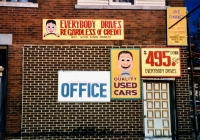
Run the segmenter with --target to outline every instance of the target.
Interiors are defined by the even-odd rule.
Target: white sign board
[[[59,71],[58,74],[58,102],[109,102],[110,100],[110,72],[108,71]]]

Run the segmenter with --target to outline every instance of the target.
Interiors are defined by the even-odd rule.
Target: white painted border
[[[0,2],[0,6],[14,7],[29,7],[32,8],[30,7],[34,8],[38,8],[38,3],[26,2]]]
[[[0,34],[0,45],[12,45],[12,34]]]
[[[125,9],[123,10],[127,9],[126,10],[130,9],[134,9],[149,10],[166,10],[168,6],[145,6],[129,5],[75,5],[75,9]]]

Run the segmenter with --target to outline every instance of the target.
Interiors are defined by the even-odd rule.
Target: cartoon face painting
[[[56,24],[55,24],[51,22],[49,23],[47,23],[46,26],[46,32],[49,33],[55,33],[56,31]]]
[[[54,20],[47,20],[46,25],[46,33],[44,35],[45,38],[46,36],[52,34],[58,37],[61,36],[57,33],[56,32],[56,21]]]
[[[118,69],[122,72],[122,76],[129,76],[130,74],[130,72],[133,68],[133,57],[131,52],[127,51],[121,51],[118,55]]]

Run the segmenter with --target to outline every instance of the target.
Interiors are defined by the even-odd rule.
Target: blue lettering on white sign
[[[81,98],[84,92],[87,92],[87,97],[91,97],[98,98],[96,97],[105,98],[108,96],[103,94],[105,93],[103,92],[106,92],[106,88],[104,88],[108,85],[105,83],[63,83],[61,86],[61,95],[64,97],[73,97],[73,95],[77,93],[74,92],[77,92],[80,98]]]

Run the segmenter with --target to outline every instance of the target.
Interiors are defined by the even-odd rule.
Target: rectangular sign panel
[[[110,61],[111,73],[111,99],[141,99],[141,88],[140,65],[140,49],[138,48],[135,48],[131,49],[111,49]]]
[[[45,40],[124,40],[124,21],[120,19],[43,19],[43,30],[42,39]]]
[[[59,71],[58,74],[58,102],[109,102],[110,100],[110,72],[108,71]]]
[[[181,77],[181,67],[180,48],[141,48],[141,61],[142,67],[141,69],[142,73],[142,77]]]
[[[183,19],[178,23],[171,28],[169,29],[172,25],[178,21],[187,14],[186,11],[186,7],[168,7],[167,10],[167,45],[178,46],[186,46],[187,44],[187,22],[186,18]]]

